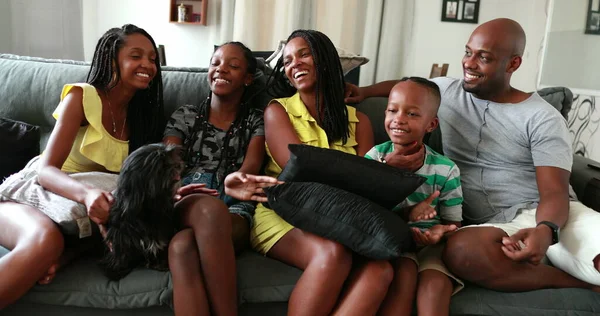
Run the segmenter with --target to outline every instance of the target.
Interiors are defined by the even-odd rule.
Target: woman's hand
[[[230,196],[239,200],[248,201],[267,202],[268,200],[264,193],[263,188],[283,183],[275,178],[267,176],[259,176],[247,174],[238,171],[230,174],[226,177],[224,182],[225,186],[225,193]]]
[[[99,225],[107,222],[109,214],[109,210],[114,201],[114,198],[111,193],[98,189],[92,188],[87,190],[84,202],[90,219]]]
[[[200,183],[193,183],[179,188],[176,193],[173,200],[178,201],[180,200],[184,197],[191,194],[197,193],[201,193],[213,196],[218,196],[219,194],[217,190],[213,189],[206,188],[206,184]]]

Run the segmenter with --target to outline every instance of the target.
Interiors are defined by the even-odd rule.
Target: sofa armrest
[[[600,212],[600,162],[595,161],[578,155],[574,155],[573,160],[573,165],[570,180],[571,185],[576,193],[579,200],[580,201],[587,206],[595,210]],[[597,168],[590,167],[589,165],[597,166]]]

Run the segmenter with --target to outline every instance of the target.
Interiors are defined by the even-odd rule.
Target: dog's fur
[[[179,177],[183,167],[177,147],[172,145],[152,144],[141,147],[134,151],[124,162],[118,180],[117,188],[114,194],[115,201],[111,207],[107,224],[107,233],[105,240],[107,250],[101,262],[107,276],[111,279],[116,280],[120,279],[139,266],[145,266],[153,269],[168,270],[167,251],[169,242],[176,231],[173,197],[179,186]]]

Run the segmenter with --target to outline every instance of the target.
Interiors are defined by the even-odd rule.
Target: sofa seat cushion
[[[301,275],[302,271],[279,261],[263,256],[253,251],[246,251],[238,256],[236,264],[237,271],[238,293],[240,304],[251,303],[287,302],[296,283]]]
[[[561,315],[578,316],[585,316],[600,315],[600,294],[588,290],[571,288],[559,289],[548,289],[517,293],[507,293],[494,291],[482,288],[468,283],[464,289],[451,298],[451,315],[488,315],[501,316],[505,315],[518,316],[522,315],[541,316],[557,316]]]

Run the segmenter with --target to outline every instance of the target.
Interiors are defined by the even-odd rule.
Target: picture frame
[[[588,8],[587,13],[585,30],[584,34],[600,35],[600,0],[589,0]]]
[[[477,24],[478,22],[480,0],[442,0],[442,12],[441,21],[445,22],[449,22],[470,23]]]

